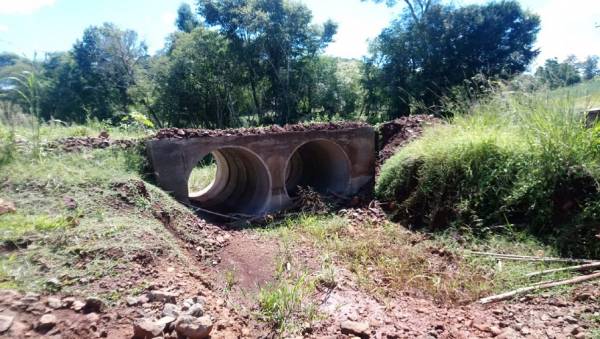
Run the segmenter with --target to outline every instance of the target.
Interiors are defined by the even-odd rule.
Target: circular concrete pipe
[[[271,180],[270,175],[265,165],[257,155],[246,149],[238,147],[224,147],[211,152],[214,157],[217,168],[214,180],[209,186],[198,192],[190,192],[189,197],[190,201],[202,208],[215,212],[228,213],[259,214],[263,211],[269,199],[271,190]]]
[[[286,189],[289,196],[293,197],[298,195],[298,187],[310,187],[320,193],[326,193],[330,192],[339,193],[345,193],[348,187],[350,179],[350,163],[348,157],[342,148],[334,142],[326,140],[314,140],[303,144],[297,148],[288,161],[285,172],[286,176]]]

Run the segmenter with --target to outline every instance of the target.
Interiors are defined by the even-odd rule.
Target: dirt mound
[[[66,152],[75,152],[87,149],[103,149],[111,147],[118,147],[124,149],[135,147],[140,142],[136,140],[118,139],[110,139],[107,134],[102,134],[97,137],[69,137],[49,142],[45,147],[49,150],[58,150]]]
[[[381,125],[378,130],[378,150],[379,150],[377,167],[380,167],[383,162],[392,156],[398,148],[421,135],[424,127],[439,123],[442,123],[442,120],[432,115],[413,115],[399,118]]]
[[[234,136],[257,135],[272,134],[290,132],[314,131],[327,130],[338,130],[364,127],[369,125],[359,122],[338,122],[336,123],[319,123],[286,125],[282,126],[278,125],[272,125],[264,127],[255,127],[231,129],[217,129],[213,130],[209,129],[168,128],[162,129],[153,137],[156,139],[161,139],[174,138],[178,139],[204,137],[227,136]]]

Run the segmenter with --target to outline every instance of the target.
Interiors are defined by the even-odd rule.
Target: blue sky
[[[183,0],[0,0],[0,51],[9,51],[32,56],[35,51],[40,55],[46,52],[69,49],[87,26],[100,24],[104,22],[112,22],[123,28],[134,29],[147,43],[152,53],[162,47],[166,36],[175,29],[174,22],[177,8]],[[574,54],[580,58],[593,54],[600,54],[600,20],[600,0],[521,0],[523,6],[539,14],[542,19],[542,29],[538,38],[538,46],[542,52],[539,61],[550,57],[563,58],[570,54]],[[401,5],[391,8],[378,4],[356,0],[302,0],[313,12],[315,22],[322,22],[330,17],[340,25],[334,43],[329,46],[326,53],[331,55],[352,58],[359,58],[368,52],[368,40],[374,38],[401,10]],[[456,4],[486,3],[484,0],[458,0]]]

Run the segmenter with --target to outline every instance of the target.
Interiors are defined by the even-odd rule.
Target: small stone
[[[47,302],[47,304],[50,308],[57,309],[61,308],[63,304],[62,300],[58,298],[54,297],[48,297]]]
[[[0,316],[0,333],[6,332],[12,325],[14,318],[13,316],[1,315]]]
[[[25,296],[19,300],[25,304],[31,304],[36,302],[39,301],[40,295],[35,293],[30,293],[32,292],[28,293]]]
[[[575,324],[579,321],[578,320],[571,316],[566,316],[562,319],[565,321],[570,324]]]
[[[204,308],[202,304],[196,303],[191,306],[187,312],[189,314],[196,317],[200,317],[203,316],[204,312]]]
[[[85,302],[83,309],[82,309],[84,313],[101,313],[104,309],[105,306],[103,301],[100,299],[96,297],[88,297]]]
[[[499,327],[495,326],[490,326],[489,328],[489,332],[496,336],[500,335],[502,332],[502,331]]]
[[[194,304],[195,304],[194,300],[192,298],[188,298],[184,300],[182,304],[182,310],[186,311],[187,310]]]
[[[71,305],[71,307],[74,311],[78,312],[82,310],[85,306],[87,304],[79,300],[75,300]]]
[[[170,303],[166,303],[163,308],[162,315],[165,316],[170,316],[175,317],[175,318],[179,316],[180,312],[179,308],[174,304]]]
[[[149,301],[153,302],[157,301],[159,302],[176,303],[176,300],[177,294],[172,292],[157,290],[159,291],[152,291],[148,293],[148,297]]]
[[[40,318],[38,323],[36,327],[36,330],[40,332],[46,332],[53,328],[56,325],[57,319],[53,314],[45,314]]]
[[[153,338],[157,337],[161,335],[164,327],[162,327],[158,324],[149,319],[142,319],[135,322],[133,326],[134,333],[133,338],[138,339],[144,339]]]
[[[131,306],[135,306],[139,304],[139,299],[136,297],[130,296],[126,298],[126,304],[131,307]]]
[[[165,316],[156,321],[157,325],[159,325],[162,329],[164,332],[176,319],[176,317],[170,316]]]
[[[96,313],[90,313],[86,315],[86,319],[91,323],[96,323],[100,320],[100,316]]]
[[[178,335],[190,339],[202,339],[209,338],[209,336],[213,326],[213,322],[209,316],[205,316],[198,318],[192,316],[186,315],[178,318],[175,324],[175,330]]]
[[[70,308],[73,304],[76,301],[74,297],[66,297],[62,299],[63,307]]]
[[[341,323],[340,327],[343,334],[351,335],[355,335],[364,338],[369,338],[369,323],[365,322],[350,321],[348,320]]]
[[[1,199],[0,200],[0,215],[8,213],[14,213],[16,210],[15,204],[12,202]]]
[[[516,331],[509,327],[502,331],[496,338],[499,339],[510,339],[519,337],[519,335]]]

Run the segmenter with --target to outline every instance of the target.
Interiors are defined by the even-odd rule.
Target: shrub
[[[466,225],[476,232],[483,234],[499,225],[508,223],[527,231],[558,247],[562,254],[600,256],[600,241],[595,235],[600,233],[600,195],[598,186],[600,153],[599,142],[600,135],[597,128],[587,129],[581,107],[576,107],[577,98],[571,93],[538,93],[534,95],[520,94],[502,94],[469,107],[470,112],[457,112],[450,124],[427,129],[422,138],[406,146],[384,164],[375,187],[376,193],[380,199],[394,202],[394,217],[414,227],[437,229],[454,225],[461,226]]]

